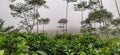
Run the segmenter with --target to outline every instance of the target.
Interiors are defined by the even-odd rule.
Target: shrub
[[[120,39],[118,38],[103,39],[87,34],[59,34],[55,36],[57,37],[53,38],[49,38],[49,36],[45,34],[39,33],[27,34],[29,33],[14,33],[10,34],[4,34],[0,35],[0,54],[2,53],[3,55],[3,50],[5,55],[22,55],[20,54],[27,55],[41,55],[39,54],[48,55],[46,54],[51,55],[111,55],[120,54],[119,52],[120,48],[120,43],[119,45]]]

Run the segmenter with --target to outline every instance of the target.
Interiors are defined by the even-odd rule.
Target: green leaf
[[[0,55],[4,55],[4,50],[0,50]]]
[[[37,53],[33,53],[32,55],[39,55]]]

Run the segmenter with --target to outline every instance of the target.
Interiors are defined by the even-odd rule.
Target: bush
[[[111,55],[120,54],[119,52],[120,48],[120,43],[119,45],[120,40],[119,38],[103,39],[96,37],[93,36],[88,34],[57,34],[55,38],[49,38],[49,36],[41,33],[35,33],[31,34],[25,33],[20,33],[4,34],[2,32],[2,35],[0,35],[0,55],[2,51],[2,55],[4,50],[4,55],[43,55],[41,54],[45,55],[49,54],[47,55]]]

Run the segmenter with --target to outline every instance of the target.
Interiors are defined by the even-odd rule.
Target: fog
[[[66,15],[65,11],[66,13],[66,2],[62,0],[46,0],[47,2],[48,7],[49,5],[49,9],[47,9],[43,8],[43,7],[39,9],[40,16],[44,18],[48,17],[50,18],[50,22],[49,24],[45,26],[45,30],[50,32],[52,31],[56,32],[53,30],[58,30],[57,26],[59,25],[58,22],[59,19],[64,18],[65,18],[65,13]],[[80,11],[74,11],[73,7],[74,6],[72,5],[76,3],[69,3],[69,10],[68,14],[69,12],[68,16],[68,20],[69,18],[68,23],[68,30],[71,32],[79,32],[81,18],[81,14]],[[5,21],[6,26],[12,26],[10,25],[15,26],[17,27],[19,20],[20,19],[15,18],[10,15],[9,2],[8,0],[0,0],[0,18],[4,19],[6,22]],[[103,5],[104,3],[105,9],[106,9],[111,12],[113,13],[115,19],[116,18],[118,17],[117,11],[116,9],[114,0],[103,0]],[[89,10],[85,11],[84,12],[84,18],[88,18],[87,17]],[[39,31],[43,30],[42,29],[42,25],[39,26]],[[119,7],[120,9],[120,0],[117,0]],[[35,31],[36,31],[35,27],[34,30]]]

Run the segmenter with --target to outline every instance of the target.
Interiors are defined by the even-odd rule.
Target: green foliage
[[[58,23],[65,24],[68,22],[66,19],[63,18],[59,20]]]
[[[48,18],[43,19],[42,17],[41,22],[43,24],[48,24],[50,22],[49,18]]]
[[[0,50],[0,55],[4,55],[4,50]]]
[[[6,22],[2,19],[0,19],[0,31],[1,35],[3,31],[3,33],[7,33],[13,31],[11,29],[15,28],[12,26],[4,27],[4,22]]]
[[[31,34],[23,33],[15,32],[17,33],[8,34],[4,34],[0,35],[0,54],[11,55],[11,54],[14,55],[30,55],[28,54],[37,55],[62,55],[60,54],[65,55],[110,55],[119,54],[120,44],[119,45],[120,39],[118,38],[104,39],[98,38],[88,34],[66,34],[68,33],[61,34],[57,34],[55,38],[50,38],[46,35],[41,33],[33,33]]]
[[[62,30],[63,32],[68,30],[65,29],[65,24],[69,23],[68,22],[68,20],[63,18],[61,19],[57,22],[61,25],[58,26],[58,28],[62,28]]]
[[[44,0],[23,0],[23,2],[14,2],[18,0],[9,0],[13,3],[9,5],[11,6],[9,6],[11,10],[11,15],[14,17],[18,18],[22,18],[19,23],[19,28],[23,30],[21,31],[24,31],[30,33],[31,33],[35,25],[37,25],[37,33],[38,31],[38,25],[39,21],[38,18],[40,18],[40,14],[38,10],[38,8],[39,8],[43,6],[46,8],[48,8],[47,4],[46,6],[46,1]],[[44,20],[42,20],[43,22],[43,24],[48,24],[50,20],[48,19]]]

